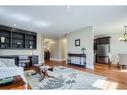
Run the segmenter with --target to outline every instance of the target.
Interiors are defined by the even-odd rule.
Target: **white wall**
[[[70,53],[82,53],[81,48],[84,47],[86,48],[86,53],[87,57],[86,62],[86,67],[88,68],[92,68],[93,69],[94,68],[93,61],[93,35],[94,37],[93,31],[93,27],[89,26],[91,27],[87,27],[83,29],[69,33],[67,36],[67,52]],[[80,39],[80,46],[75,46],[75,39]]]
[[[51,57],[50,55],[51,60],[55,60],[59,59],[59,40],[57,39],[51,39],[49,40],[53,42],[50,42],[50,53]]]
[[[42,34],[40,33],[38,33],[37,36],[37,50],[35,50],[34,49],[33,54],[38,55],[39,55],[39,61],[40,65],[42,63],[44,63],[44,50],[43,45],[44,39]]]
[[[59,38],[59,59],[64,60],[66,60],[66,46],[67,42],[66,44],[66,38],[64,36],[63,38]]]
[[[44,58],[43,45],[43,37],[41,33],[38,33],[37,36],[37,49],[35,50],[33,50],[33,54],[38,55],[39,55],[39,62],[40,64],[44,62]],[[22,50],[18,49],[20,50],[8,49],[0,49],[0,55],[31,55],[32,54],[32,50]]]

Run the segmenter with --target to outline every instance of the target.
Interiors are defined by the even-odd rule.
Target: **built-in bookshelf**
[[[25,47],[28,48],[36,48],[36,36],[32,34],[26,34],[26,35],[25,39],[26,37],[25,42],[26,42]]]
[[[0,48],[6,48],[6,49],[10,47],[11,45],[10,41],[11,43],[11,35],[10,37],[11,33],[11,32],[6,29],[0,28]]]
[[[37,37],[36,33],[32,32],[19,29],[14,28],[1,25],[0,26],[0,49],[36,49],[36,37],[37,39],[36,35]]]

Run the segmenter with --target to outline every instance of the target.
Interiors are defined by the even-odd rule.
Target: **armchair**
[[[123,69],[123,66],[127,65],[127,54],[119,54],[119,60],[118,67],[122,69]]]
[[[27,83],[25,77],[24,76],[24,72],[23,67],[17,67],[15,64],[15,60],[14,59],[0,58],[0,79],[13,76],[20,75],[25,82]]]

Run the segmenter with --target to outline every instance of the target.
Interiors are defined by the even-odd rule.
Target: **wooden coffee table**
[[[47,71],[48,70],[53,72],[53,67],[49,67],[47,68],[38,66],[34,66],[33,69],[33,70],[37,72],[35,74],[37,73],[41,75],[43,77],[39,80],[42,81],[45,77],[54,78],[54,76],[50,76]]]
[[[25,90],[26,88],[25,84],[26,84],[23,80],[19,74],[18,76],[14,76],[15,78],[15,80],[14,80],[10,83],[2,85],[0,85],[0,90]]]

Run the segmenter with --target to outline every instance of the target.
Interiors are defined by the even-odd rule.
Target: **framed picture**
[[[75,46],[80,46],[80,39],[76,39],[75,42]]]

